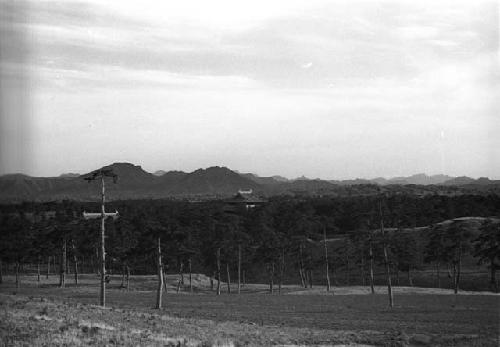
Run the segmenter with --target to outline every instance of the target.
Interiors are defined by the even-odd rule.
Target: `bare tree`
[[[226,274],[227,282],[227,291],[229,295],[231,293],[231,289],[230,284],[231,284],[230,275],[229,263],[226,263],[226,272],[227,276]]]
[[[176,292],[179,293],[181,285],[181,284],[184,285],[183,267],[184,264],[183,263],[181,259],[179,266],[179,278],[178,280]]]
[[[282,287],[284,274],[285,266],[285,251],[284,247],[282,247],[281,252],[280,262],[279,271],[279,282],[278,293],[281,294]]]
[[[218,247],[216,251],[216,255],[217,273],[217,295],[220,295],[221,293],[221,284],[220,280],[221,276],[221,270],[220,265],[221,267],[220,258],[220,247]]]
[[[190,292],[193,292],[192,277],[192,261],[191,256],[188,260],[189,274],[189,284]]]
[[[157,252],[157,264],[158,270],[157,268],[158,277],[157,296],[156,307],[157,309],[161,309],[162,305],[162,301],[163,279],[163,269],[161,253],[161,239],[162,238],[158,237]]]
[[[76,247],[74,241],[75,240],[71,240],[72,249],[73,257],[74,273],[74,277],[75,285],[78,286],[78,260],[76,252]]]
[[[302,286],[305,288],[307,288],[307,281],[306,274],[304,269],[303,252],[303,246],[302,241],[299,245],[299,273],[301,281]]]
[[[331,289],[329,273],[328,254],[327,240],[326,235],[326,228],[327,227],[323,226],[323,239],[324,247],[325,267],[325,272],[327,284],[327,291],[330,291]]]
[[[130,272],[130,268],[127,264],[126,266],[126,288],[128,292],[129,290],[129,286]]]
[[[59,287],[64,288],[65,286],[65,274],[66,270],[67,252],[67,243],[65,238],[63,238],[61,250],[61,254],[60,259],[61,257],[60,264],[60,276]]]
[[[274,282],[275,264],[273,260],[271,263],[267,265],[269,276],[269,290],[270,294],[273,294],[274,292]]]
[[[379,202],[380,228],[381,232],[383,245],[384,263],[386,272],[386,276],[388,291],[389,305],[391,308],[394,306],[393,301],[393,297],[391,279],[390,266],[388,257],[387,244],[386,240],[385,239],[385,234],[383,217],[382,204],[381,199]]]
[[[41,257],[42,256],[38,255],[37,260],[37,286],[40,286],[40,269]]]
[[[50,268],[51,258],[49,255],[47,258],[47,268],[46,279],[48,279],[50,274]]]
[[[374,263],[373,244],[373,234],[370,230],[369,241],[369,273],[371,294],[375,294],[374,283]]]
[[[18,260],[16,260],[15,267],[15,278],[16,292],[19,289],[20,285],[19,271],[20,265]]]
[[[237,291],[239,295],[241,292],[241,245],[239,242],[238,247],[238,284]]]

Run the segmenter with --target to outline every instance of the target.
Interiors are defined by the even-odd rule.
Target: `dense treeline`
[[[108,211],[119,211],[120,219],[106,221],[106,245],[108,272],[124,274],[123,286],[129,274],[154,274],[160,268],[169,273],[203,273],[217,280],[251,281],[268,282],[271,291],[280,290],[283,283],[300,283],[306,287],[329,282],[351,284],[373,284],[373,273],[381,272],[383,264],[398,282],[400,271],[408,274],[408,283],[412,283],[411,272],[423,268],[424,264],[433,264],[439,277],[440,271],[448,273],[457,291],[459,286],[462,262],[467,257],[489,265],[492,286],[496,285],[495,271],[498,267],[500,233],[496,217],[500,208],[500,199],[497,195],[485,196],[464,195],[453,197],[436,195],[421,197],[402,194],[380,197],[308,198],[276,197],[262,206],[251,208],[229,206],[223,201],[190,202],[163,200],[114,201],[105,206]],[[1,269],[6,265],[18,273],[23,264],[30,263],[49,271],[56,266],[59,273],[61,287],[65,285],[67,271],[71,270],[77,282],[79,271],[98,272],[100,220],[82,220],[83,211],[99,212],[99,204],[65,201],[50,203],[29,203],[0,206],[0,241]],[[475,227],[459,221],[443,225],[442,221],[466,216],[488,216]],[[183,280],[179,282],[179,288],[188,282]],[[379,232],[383,224],[386,232]],[[162,260],[158,264],[158,250]],[[218,282],[216,291],[222,290]]]

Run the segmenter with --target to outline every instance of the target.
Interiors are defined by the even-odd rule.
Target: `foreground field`
[[[170,279],[169,293],[164,298],[165,308],[160,311],[152,309],[155,300],[154,277],[135,277],[130,291],[125,291],[112,281],[108,294],[109,310],[92,305],[97,302],[98,283],[94,275],[83,276],[80,287],[69,286],[64,289],[57,288],[54,277],[37,288],[32,278],[24,279],[24,285],[15,296],[12,278],[8,278],[0,288],[1,339],[8,345],[43,345],[44,341],[53,344],[75,344],[168,345],[169,341],[188,341],[192,346],[229,345],[252,345],[256,346],[293,344],[326,345],[353,344],[400,346],[415,344],[454,346],[498,346],[499,296],[492,295],[403,294],[403,289],[395,295],[396,307],[389,309],[385,295],[353,295],[348,292],[361,293],[361,288],[336,288],[338,295],[316,295],[324,292],[318,288],[306,294],[297,287],[290,286],[286,288],[287,295],[264,294],[265,286],[246,286],[244,294],[215,296],[208,291],[203,278],[197,280],[194,294],[183,292],[176,294],[171,291],[175,279]]]

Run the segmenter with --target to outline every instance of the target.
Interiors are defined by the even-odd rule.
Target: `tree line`
[[[489,269],[491,289],[497,290],[496,271],[499,267],[500,239],[498,216],[500,201],[498,196],[443,196],[435,195],[420,197],[404,194],[394,194],[389,196],[329,197],[276,197],[261,206],[247,209],[243,205],[235,208],[220,200],[193,203],[185,201],[157,200],[115,201],[107,204],[107,210],[119,210],[120,218],[106,221],[106,251],[108,272],[123,274],[122,285],[128,289],[130,274],[158,274],[161,289],[164,273],[179,273],[178,289],[194,287],[185,284],[184,274],[204,273],[213,280],[212,289],[220,295],[224,281],[230,293],[232,278],[238,293],[245,282],[268,282],[270,292],[281,292],[283,284],[298,283],[306,288],[322,283],[329,290],[340,282],[340,273],[344,284],[370,285],[373,292],[377,274],[382,272],[383,283],[398,282],[400,273],[406,273],[411,285],[413,271],[432,266],[437,276],[437,284],[441,286],[441,272],[451,277],[455,293],[459,290],[463,261],[468,257],[479,263],[486,263]],[[97,203],[63,201],[48,203],[28,203],[0,206],[0,282],[4,267],[14,268],[16,283],[23,264],[36,264],[38,280],[42,275],[39,270],[57,267],[61,287],[65,286],[68,271],[71,267],[76,285],[80,271],[99,273],[99,220],[83,220],[83,211],[100,211]],[[482,216],[477,228],[472,228],[464,221],[441,222],[463,216]]]

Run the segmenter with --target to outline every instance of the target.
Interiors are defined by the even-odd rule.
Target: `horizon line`
[[[204,168],[200,167],[191,171],[186,171],[178,169],[165,170],[161,169],[149,171],[142,167],[144,166],[124,161],[122,162],[113,162],[113,163],[101,166],[100,168],[119,164],[128,164],[140,167],[143,171],[156,176],[154,172],[163,171],[166,173],[175,171],[179,172],[183,172],[188,174],[198,170],[205,170],[216,167],[225,168],[236,173],[241,175],[246,174],[252,174],[258,177],[262,178],[279,176],[291,181],[303,179],[311,180],[332,181],[341,181],[364,180],[371,181],[377,179],[393,180],[399,178],[407,178],[419,175],[424,175],[427,177],[442,176],[446,176],[450,179],[466,177],[476,180],[482,178],[486,178],[490,180],[499,180],[500,178],[497,178],[489,176],[478,176],[456,175],[458,176],[442,173],[428,174],[424,172],[419,172],[405,176],[406,175],[399,175],[390,177],[384,176],[378,176],[370,178],[363,177],[343,178],[323,178],[317,177],[313,178],[309,177],[304,174],[294,178],[290,178],[281,174],[276,174],[268,176],[267,175],[263,176],[252,171],[232,169],[225,165],[211,165]],[[0,177],[19,175],[35,178],[59,178],[63,175],[69,174],[73,174],[81,176],[87,174],[85,173],[73,172],[67,171],[54,176],[37,176],[21,172],[17,172],[1,174]],[[96,168],[86,173],[88,173],[100,169]]]

